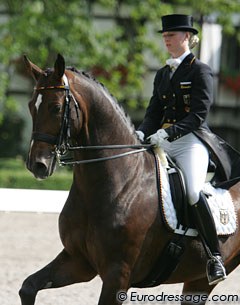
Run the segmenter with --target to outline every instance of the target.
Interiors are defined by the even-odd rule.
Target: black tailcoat
[[[221,174],[221,180],[226,180],[233,178],[231,172],[232,172],[229,155],[226,150],[226,143],[210,131],[206,121],[213,98],[213,77],[211,68],[197,59],[191,52],[182,62],[178,67],[170,80],[170,66],[165,66],[158,71],[155,77],[153,93],[143,121],[138,130],[142,131],[146,137],[154,133],[161,128],[165,129],[169,136],[168,140],[171,142],[191,132],[192,132],[205,143],[213,154],[219,160],[219,171]]]

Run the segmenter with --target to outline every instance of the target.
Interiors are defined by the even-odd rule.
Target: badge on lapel
[[[187,112],[190,112],[191,94],[190,96],[191,84],[191,82],[180,82],[180,89],[182,90],[183,96],[182,94],[184,104],[185,106],[184,110]]]
[[[192,82],[180,82],[180,88],[183,89],[191,89],[191,86]]]

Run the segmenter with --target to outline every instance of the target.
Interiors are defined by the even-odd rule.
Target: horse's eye
[[[57,104],[59,105],[55,105],[51,107],[50,112],[53,114],[58,114],[61,110],[61,105]]]

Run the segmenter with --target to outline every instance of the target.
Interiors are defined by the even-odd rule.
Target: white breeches
[[[182,171],[185,179],[187,194],[190,205],[197,203],[199,199],[199,194],[203,187],[206,178],[209,161],[209,154],[207,149],[201,141],[192,133],[190,133],[172,142],[166,148],[164,145],[164,150],[168,153],[171,158],[173,158]]]

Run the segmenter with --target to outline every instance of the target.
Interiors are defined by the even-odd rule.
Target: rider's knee
[[[190,205],[193,205],[199,201],[200,193],[196,191],[193,191],[189,193],[188,196],[188,200]]]

